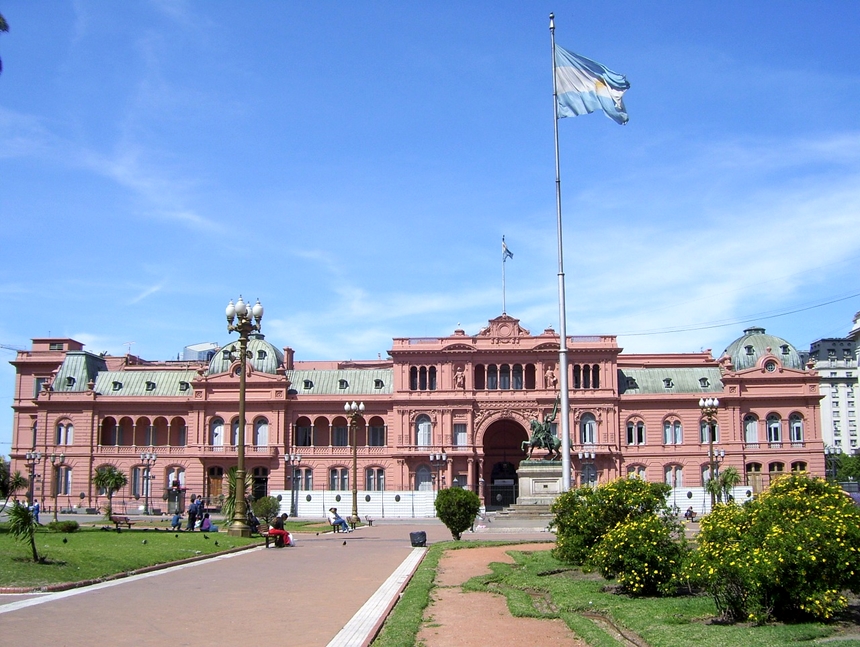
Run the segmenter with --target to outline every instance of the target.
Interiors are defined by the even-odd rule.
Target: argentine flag
[[[627,123],[628,116],[621,97],[629,89],[630,85],[625,76],[614,72],[599,63],[566,50],[556,45],[555,50],[555,76],[559,118],[577,116],[593,112],[600,109],[617,123],[623,125]]]

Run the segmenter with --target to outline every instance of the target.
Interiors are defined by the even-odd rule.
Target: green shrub
[[[666,595],[673,594],[677,589],[680,574],[688,549],[682,525],[674,518],[651,513],[619,523],[602,537],[591,552],[588,560],[589,566],[596,568],[605,579],[616,579],[624,592],[637,596],[662,594]]]
[[[280,509],[281,503],[275,496],[266,496],[255,500],[252,504],[253,513],[260,519],[271,525],[272,521],[280,514]]]
[[[670,514],[666,499],[671,490],[670,486],[664,483],[652,483],[639,479],[625,479],[621,478],[594,488],[585,486],[564,493],[556,499],[551,508],[554,518],[551,524],[557,538],[553,555],[562,561],[575,564],[583,564],[587,559],[590,551],[607,532],[621,522],[654,513],[664,515]]]
[[[65,533],[70,533],[77,532],[80,527],[78,522],[73,520],[66,520],[62,521],[51,521],[47,526],[51,531]]]
[[[438,492],[435,503],[435,509],[438,517],[452,533],[452,537],[456,540],[460,540],[463,532],[470,528],[480,510],[480,500],[477,494],[469,490],[458,488],[448,488]]]
[[[702,586],[714,599],[718,609],[726,620],[764,622],[772,619],[794,621],[805,618],[826,620],[845,609],[848,602],[842,594],[844,589],[860,592],[860,512],[840,488],[821,479],[798,473],[778,479],[767,492],[743,506],[718,505],[713,512],[702,519],[698,545],[685,569],[685,574],[691,583]]]

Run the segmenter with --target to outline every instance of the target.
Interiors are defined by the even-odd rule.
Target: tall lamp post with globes
[[[362,416],[365,410],[365,406],[363,402],[357,404],[354,400],[352,403],[347,402],[344,406],[344,410],[350,420],[350,426],[352,434],[352,517],[352,523],[357,524],[359,520],[357,503],[358,491],[357,450],[357,424],[358,418]]]
[[[150,508],[149,504],[150,498],[152,478],[151,470],[157,459],[157,455],[153,452],[142,452],[140,455],[140,460],[144,465],[143,482],[145,503],[144,501],[144,515],[150,515]]]
[[[830,446],[825,447],[826,477],[827,478],[835,482],[841,460],[842,449],[840,447]]]
[[[719,405],[719,400],[716,397],[712,398],[703,398],[699,400],[699,407],[708,424],[708,441],[709,449],[708,453],[709,461],[709,479],[711,482],[711,508],[712,510],[716,502],[716,492],[713,485],[716,474],[716,457],[714,453],[714,444],[716,432],[716,415]]]
[[[60,480],[62,465],[64,464],[65,456],[63,453],[57,454],[52,452],[49,457],[52,465],[53,485],[53,521],[58,522],[57,513],[57,502],[60,485]]]
[[[285,467],[289,471],[291,480],[290,489],[291,493],[290,516],[297,517],[298,495],[298,487],[296,470],[302,459],[301,455],[294,453],[288,453],[284,455]]]
[[[247,523],[247,510],[245,498],[245,464],[244,459],[245,445],[246,374],[249,334],[261,330],[261,322],[264,311],[259,299],[252,308],[247,305],[240,296],[236,303],[231,300],[226,309],[227,327],[229,332],[239,332],[240,379],[239,386],[239,415],[237,435],[237,466],[234,497],[235,501],[233,519],[228,529],[228,533],[233,536],[251,537],[251,530]]]
[[[36,466],[41,462],[43,455],[41,452],[35,451],[25,453],[25,464],[28,469],[29,478],[28,497],[28,504],[31,508],[33,506],[36,472]]]

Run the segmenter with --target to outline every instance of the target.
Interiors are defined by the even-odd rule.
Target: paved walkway
[[[429,544],[450,539],[450,532],[436,519],[403,520],[381,520],[348,534],[297,535],[297,547],[281,549],[255,549],[62,593],[0,596],[0,643],[80,647],[100,644],[173,647],[221,644],[266,644],[276,640],[298,647],[366,645],[424,554],[410,545],[410,531],[425,530]],[[508,528],[493,528],[489,527],[464,535],[464,540],[478,539],[549,540],[553,535],[535,530],[531,522]]]

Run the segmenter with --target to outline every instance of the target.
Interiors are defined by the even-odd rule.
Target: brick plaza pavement
[[[381,520],[348,534],[297,535],[296,548],[274,549],[259,548],[71,591],[50,594],[0,595],[0,646],[25,644],[76,647],[99,645],[169,646],[173,647],[230,644],[288,644],[293,647],[362,645],[356,634],[338,634],[345,625],[359,626],[358,620],[377,620],[387,606],[373,603],[363,607],[413,553],[409,533],[418,529],[427,532],[428,544],[451,539],[449,531],[436,519]],[[464,535],[464,539],[551,540],[553,536],[526,526],[488,529]]]

